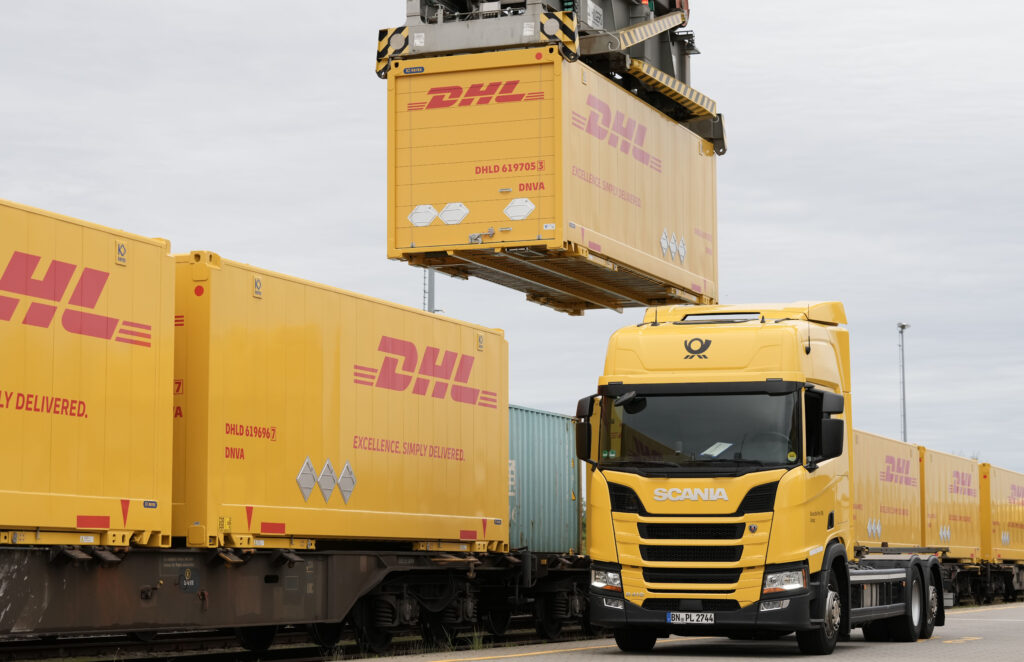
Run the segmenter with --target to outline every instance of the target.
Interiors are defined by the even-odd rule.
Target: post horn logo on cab
[[[712,342],[710,339],[694,338],[684,341],[684,346],[688,354],[684,359],[691,359],[695,358],[704,359],[708,358],[705,354]]]
[[[474,362],[474,356],[443,350],[427,345],[420,362],[418,348],[413,342],[382,335],[377,349],[386,355],[382,361],[380,369],[354,364],[354,383],[397,391],[406,391],[412,384],[412,393],[425,397],[429,391],[432,398],[443,399],[450,397],[454,401],[493,409],[497,409],[497,393],[467,386]]]
[[[407,107],[409,111],[447,108],[456,106],[485,105],[490,104],[492,100],[496,103],[509,103],[540,100],[544,100],[544,92],[514,93],[520,80],[496,81],[488,83],[474,83],[465,88],[458,86],[446,86],[430,88],[427,93],[430,97],[428,101],[408,103]]]
[[[22,324],[44,328],[50,327],[77,270],[77,265],[52,259],[42,279],[32,278],[42,257],[15,250],[0,278],[0,291],[40,300],[30,302],[22,318]],[[146,347],[151,345],[151,326],[88,312],[96,307],[111,273],[86,267],[82,271],[61,314],[61,327],[70,333]],[[0,295],[0,321],[11,321],[22,299]]]

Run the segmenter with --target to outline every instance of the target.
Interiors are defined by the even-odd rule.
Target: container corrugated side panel
[[[856,545],[878,547],[883,543],[893,547],[921,547],[920,459],[917,446],[854,429],[852,449],[853,499],[853,513]]]
[[[983,492],[983,508],[988,508],[987,517],[983,518],[988,529],[983,532],[983,554],[986,560],[999,563],[1003,562],[1024,560],[1024,475],[987,464],[981,464]]]
[[[579,509],[580,497],[579,463],[575,455],[575,437],[572,417],[516,406],[509,406],[510,442],[509,487],[510,544],[513,548],[528,547],[532,552],[580,553]]]
[[[0,463],[5,473],[0,490],[0,527],[56,532],[91,532],[62,542],[122,545],[126,534],[136,544],[165,545],[170,543],[171,433],[170,429],[173,292],[173,264],[166,241],[150,239],[0,200],[0,438]],[[61,542],[55,537],[43,537],[34,541]]]
[[[979,464],[974,460],[920,447],[922,461],[923,483],[922,496],[924,515],[923,536],[926,547],[949,548],[948,558],[977,560],[980,556],[981,530],[980,483]]]
[[[176,421],[178,476],[176,480],[176,535],[190,535],[196,544],[217,545],[230,538],[285,538],[481,542],[498,552],[507,543],[507,344],[501,332],[197,252],[179,258],[178,298],[185,319],[177,364],[187,383],[199,382],[178,397],[185,415]]]

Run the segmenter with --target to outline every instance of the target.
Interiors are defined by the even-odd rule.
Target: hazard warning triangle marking
[[[120,499],[123,520],[123,525],[126,526],[127,517],[130,505],[130,499]]]
[[[253,506],[246,506],[247,528],[251,533],[251,526],[253,511]]]

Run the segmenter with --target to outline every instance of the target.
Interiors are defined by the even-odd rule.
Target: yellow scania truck
[[[587,463],[588,552],[592,560],[590,615],[592,623],[612,629],[622,651],[650,651],[657,639],[671,634],[774,638],[794,632],[802,653],[827,654],[854,628],[863,628],[865,639],[907,641],[930,637],[935,626],[944,624],[943,586],[935,550],[910,547],[883,547],[858,538],[854,512],[851,403],[849,340],[843,305],[835,302],[737,306],[672,306],[648,309],[642,323],[619,330],[612,337],[597,394],[580,400],[577,415],[577,455]]]

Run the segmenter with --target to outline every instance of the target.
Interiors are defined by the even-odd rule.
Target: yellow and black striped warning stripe
[[[630,64],[630,73],[636,77],[650,84],[663,94],[686,108],[694,115],[700,117],[713,117],[717,115],[717,105],[715,101],[675,78],[645,62],[638,60],[632,60]]]
[[[676,11],[655,19],[620,30],[616,33],[619,41],[618,49],[623,50],[657,35],[679,25],[684,24],[686,16],[683,11]]]
[[[379,31],[378,48],[376,62],[376,72],[379,78],[386,78],[391,58],[398,56],[405,52],[408,47],[408,27],[404,26],[399,28],[383,29]],[[393,39],[397,34],[399,38]]]
[[[551,39],[558,39],[561,43],[563,56],[571,60],[577,59],[579,55],[579,43],[576,16],[574,12],[542,12],[540,22],[540,28],[543,35]]]

